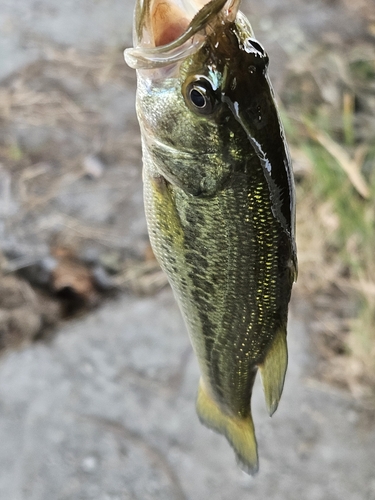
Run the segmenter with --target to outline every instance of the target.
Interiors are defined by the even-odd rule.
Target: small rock
[[[100,256],[100,264],[106,269],[110,272],[115,273],[119,273],[122,269],[122,263],[123,265],[122,258],[120,252],[112,251],[105,253]]]
[[[40,330],[41,326],[41,319],[39,314],[30,305],[26,305],[12,310],[8,310],[0,309],[0,349],[17,347],[25,342],[33,340]]]
[[[84,472],[90,473],[94,471],[97,467],[98,466],[98,462],[97,458],[91,455],[84,458],[84,459],[81,466]]]
[[[0,308],[5,309],[14,309],[21,306],[26,302],[28,297],[32,297],[33,292],[28,284],[22,280],[19,279],[14,276],[8,275],[10,276],[2,276],[0,282]]]
[[[111,277],[107,272],[102,266],[98,265],[99,266],[95,266],[92,270],[92,274],[93,278],[95,284],[98,289],[104,291],[108,291],[114,289],[115,287],[114,283]]]
[[[4,169],[0,163],[0,217],[8,217],[17,212],[18,206],[12,194],[11,179],[9,172]]]
[[[57,266],[57,261],[53,256],[48,256],[44,258],[23,267],[18,273],[33,285],[40,287],[45,287],[49,285],[51,279],[51,275],[54,270]]]
[[[93,155],[87,155],[83,160],[83,167],[85,172],[87,176],[93,179],[98,179],[103,176],[104,169],[104,165],[103,163],[97,156]]]
[[[90,266],[94,265],[98,263],[100,258],[100,253],[99,249],[93,246],[84,246],[79,252],[78,257],[81,261]]]

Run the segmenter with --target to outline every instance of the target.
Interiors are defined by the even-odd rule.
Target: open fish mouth
[[[133,39],[134,48],[126,49],[124,54],[127,64],[134,69],[150,69],[173,64],[195,52],[204,44],[208,30],[214,29],[216,24],[235,20],[240,0],[212,0],[208,2],[204,0],[137,0],[135,12]]]

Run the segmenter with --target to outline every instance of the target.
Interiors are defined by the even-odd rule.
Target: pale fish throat
[[[173,64],[194,53],[204,44],[208,31],[215,29],[215,24],[233,21],[236,16],[239,5],[239,0],[212,0],[207,3],[203,0],[137,0],[135,15],[133,38],[134,48],[126,49],[124,53],[125,60],[129,66],[135,69],[152,69]]]

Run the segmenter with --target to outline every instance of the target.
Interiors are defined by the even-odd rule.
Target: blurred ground
[[[201,427],[193,410],[198,373],[178,311],[168,289],[151,298],[138,296],[156,292],[166,283],[149,253],[142,203],[139,134],[134,109],[135,75],[123,62],[122,49],[131,43],[132,2],[116,0],[80,0],[60,2],[53,0],[0,0],[0,247],[3,278],[0,290],[0,349],[23,345],[22,349],[5,353],[0,361],[0,498],[13,500],[76,499],[198,499],[254,498],[324,500],[375,500],[375,432],[371,410],[359,406],[347,394],[322,385],[310,377],[316,362],[304,327],[310,311],[297,299],[290,327],[291,361],[284,399],[272,422],[265,415],[260,393],[256,396],[255,415],[260,447],[261,473],[253,482],[236,469],[233,456],[224,439]],[[288,2],[255,1],[242,6],[271,59],[271,76],[279,94],[289,82],[286,71],[311,47],[349,46],[375,32],[374,6],[369,2],[312,1],[296,0]],[[62,320],[79,312],[90,312],[86,318],[67,322],[47,344],[50,333]],[[91,313],[91,309],[116,293],[117,298]],[[45,341],[27,346],[30,340],[42,337]]]

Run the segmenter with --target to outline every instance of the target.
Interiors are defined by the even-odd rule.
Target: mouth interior
[[[154,46],[160,46],[165,45],[175,40],[186,31],[190,21],[185,12],[181,8],[170,1],[166,0],[156,0],[152,3],[151,12],[151,36]]]
[[[201,0],[189,1],[188,10],[182,6],[177,4],[177,0],[152,0],[150,10],[150,24],[149,28],[150,32],[151,44],[156,47],[165,45],[178,39],[187,29],[194,16],[208,0]]]

